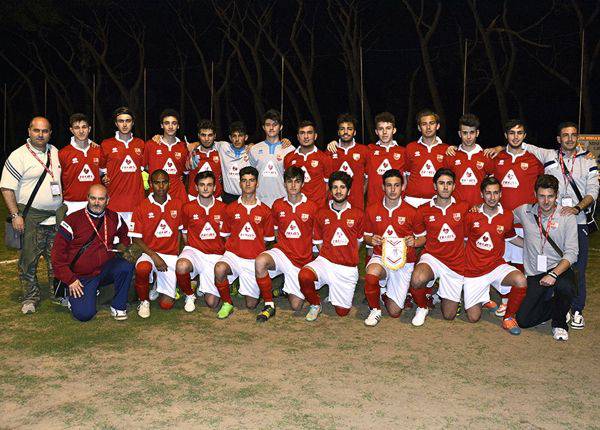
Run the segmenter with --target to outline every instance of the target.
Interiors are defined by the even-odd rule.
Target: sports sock
[[[349,313],[351,309],[349,308],[345,308],[338,306],[333,305],[338,316],[343,317],[349,314]]]
[[[508,302],[506,312],[504,318],[514,317],[526,295],[527,288],[517,288],[513,286],[508,296]]]
[[[227,279],[223,281],[219,282],[215,282],[215,285],[219,292],[221,299],[225,302],[232,304],[232,301],[230,292],[229,283]]]
[[[418,307],[423,308],[428,308],[427,300],[428,288],[418,288],[418,289],[411,287],[410,286],[409,291]]]
[[[365,294],[368,304],[371,309],[380,309],[380,295],[379,280],[378,276],[371,274],[366,274],[365,277],[365,285],[364,283]]]
[[[152,271],[152,263],[145,261],[143,261],[138,263],[135,267],[135,284],[134,284],[136,292],[140,301],[149,300],[149,284],[150,274]]]
[[[509,299],[509,294],[500,294],[501,298],[501,302],[504,306],[505,305],[508,303]]]
[[[191,281],[190,274],[188,273],[182,274],[176,273],[176,275],[177,283],[182,292],[187,295],[193,295],[194,293],[191,286]]]
[[[262,278],[256,278],[257,283],[262,297],[266,306],[267,302],[271,303],[273,302],[272,285],[271,279],[268,275]]]
[[[160,308],[164,310],[168,310],[172,308],[174,306],[175,300],[169,297],[162,295],[159,298],[158,303]]]
[[[317,277],[315,273],[310,269],[306,268],[302,268],[299,273],[298,278],[299,278],[300,288],[307,301],[312,305],[320,305],[320,298],[316,291],[315,284]]]

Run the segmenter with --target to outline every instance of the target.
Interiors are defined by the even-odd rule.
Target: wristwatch
[[[10,218],[13,219],[17,218],[15,217],[19,217],[21,216],[19,212],[14,213],[10,214]]]

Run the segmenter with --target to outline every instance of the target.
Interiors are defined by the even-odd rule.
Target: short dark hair
[[[394,127],[396,126],[396,122],[395,117],[392,113],[388,112],[382,112],[378,114],[377,114],[374,119],[375,127],[377,127],[378,123],[382,122],[391,123]]]
[[[339,114],[336,120],[336,124],[338,127],[343,123],[352,123],[355,128],[357,128],[357,123],[356,119],[350,114],[348,113]]]
[[[170,178],[168,173],[165,170],[161,169],[157,169],[153,171],[150,176],[150,181],[153,181],[156,175],[162,174],[166,176],[169,180],[170,183]]]
[[[473,127],[478,130],[479,130],[480,126],[480,121],[478,117],[474,114],[470,113],[465,113],[467,114],[462,115],[460,119],[459,120],[459,129],[461,125],[462,126]]]
[[[262,119],[262,124],[264,124],[267,120],[271,120],[276,122],[279,124],[283,123],[282,122],[281,113],[278,111],[274,109],[269,109],[263,114]]]
[[[520,119],[509,119],[504,125],[504,132],[507,133],[511,129],[517,126],[519,126],[523,127],[525,133],[527,133],[527,126],[524,120]]]
[[[81,113],[75,113],[70,116],[69,121],[69,126],[72,127],[74,123],[79,122],[86,122],[89,126],[90,124],[88,118],[85,114]]]
[[[303,184],[305,180],[305,171],[301,168],[299,167],[294,165],[287,168],[284,172],[283,179],[284,177],[284,182],[288,180],[295,179],[300,179],[300,180]]]
[[[344,183],[348,189],[350,189],[353,181],[353,179],[348,173],[341,171],[334,171],[330,176],[328,182],[328,186],[329,190],[332,190],[334,180],[335,181],[340,181]]]
[[[448,168],[439,168],[435,173],[433,179],[433,183],[435,184],[440,177],[444,175],[449,176],[455,181],[456,180],[456,176],[453,170],[452,170]]]
[[[578,125],[575,123],[571,121],[563,121],[565,122],[561,122],[557,127],[557,136],[560,136],[562,132],[562,129],[570,127],[572,127],[579,131]]]
[[[404,178],[401,172],[397,169],[389,169],[383,174],[382,178],[383,184],[387,178],[396,177],[400,178],[401,179],[401,183],[404,183]]]
[[[500,182],[496,177],[492,176],[486,176],[482,181],[480,185],[480,190],[483,194],[487,186],[494,185],[498,185],[502,190],[502,186]]]
[[[426,116],[434,116],[436,123],[439,123],[439,115],[431,109],[427,108],[418,112],[415,118],[417,125],[420,125],[421,118],[425,117]]]
[[[165,118],[171,116],[176,118],[179,123],[180,119],[180,115],[179,114],[176,110],[169,108],[162,111],[159,118],[161,125],[164,119]]]
[[[297,129],[298,131],[302,128],[307,127],[313,127],[313,128],[316,132],[316,127],[314,123],[310,120],[302,120],[298,125]]]
[[[197,125],[197,129],[199,133],[202,130],[206,130],[208,129],[214,131],[212,132],[217,132],[214,124],[211,120],[205,119],[201,119]]]
[[[231,135],[236,132],[242,134],[247,135],[247,130],[244,123],[241,121],[235,121],[230,124],[229,129],[229,134]]]
[[[194,182],[197,186],[199,182],[201,179],[212,178],[214,183],[216,183],[216,179],[215,175],[212,171],[208,170],[205,171],[200,172],[199,171],[194,179]]]
[[[539,188],[549,189],[550,188],[554,190],[556,194],[558,194],[559,186],[559,181],[555,176],[547,174],[543,174],[537,177],[534,188],[536,194]]]
[[[121,106],[114,110],[113,115],[113,121],[116,122],[118,116],[121,115],[127,115],[131,116],[133,122],[135,122],[135,116],[133,112],[130,108],[123,106]]]
[[[240,179],[245,175],[251,175],[255,177],[258,181],[259,174],[258,170],[254,167],[250,166],[246,166],[241,169],[240,170],[239,175]]]

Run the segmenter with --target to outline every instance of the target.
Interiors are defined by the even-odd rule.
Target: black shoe
[[[274,307],[271,306],[267,304],[257,316],[256,319],[257,322],[265,322],[275,315],[276,312]]]

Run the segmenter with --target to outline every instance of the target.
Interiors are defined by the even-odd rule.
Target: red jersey
[[[348,200],[354,208],[364,210],[364,189],[366,166],[366,161],[369,154],[369,150],[366,146],[353,142],[351,146],[345,149],[338,146],[336,153],[329,153],[331,161],[331,171],[343,171],[349,174],[353,179]]]
[[[102,157],[102,150],[98,147],[93,147],[89,146],[84,150],[75,145],[74,138],[71,138],[71,143],[63,148],[58,153],[59,161],[62,168],[61,179],[62,183],[63,197],[65,201],[74,202],[86,201],[90,186],[96,184],[100,184],[100,161]]]
[[[426,203],[419,207],[417,213],[417,220],[415,226],[416,236],[421,236],[426,235],[426,242],[424,252],[434,256],[452,270],[460,274],[464,274],[464,257],[465,219],[470,206],[465,202],[457,202],[452,196],[450,205],[444,209],[440,208],[434,203],[436,199],[432,199],[429,204]]]
[[[407,196],[419,198],[431,198],[436,194],[433,185],[433,178],[437,170],[443,166],[445,155],[448,145],[444,143],[438,138],[436,138],[436,143],[431,146],[424,145],[421,137],[420,140],[409,143],[406,148],[406,156],[407,158],[406,169],[410,174],[405,194]]]
[[[331,167],[331,158],[321,151],[314,147],[312,151],[306,154],[300,153],[300,147],[294,151],[286,155],[284,159],[284,169],[294,165],[300,167],[304,170],[305,174],[304,184],[302,190],[308,199],[316,203],[319,208],[325,206],[327,202],[327,180],[332,172]]]
[[[167,201],[161,205],[154,200],[153,193],[152,193],[133,210],[132,220],[129,227],[129,236],[133,238],[141,238],[147,246],[155,252],[170,255],[178,255],[179,249],[179,230],[183,229],[181,212],[182,202],[178,199],[174,199],[168,194]]]
[[[115,137],[104,140],[101,145],[102,151],[102,157],[100,167],[106,169],[106,173],[110,181],[108,187],[108,193],[110,198],[108,206],[111,210],[119,212],[131,212],[144,198],[144,190],[141,176],[141,172],[144,165],[144,140],[137,138],[133,138],[127,142],[121,141]]]
[[[303,195],[301,201],[295,204],[290,203],[286,197],[276,200],[273,204],[272,211],[275,228],[278,231],[276,248],[280,249],[296,267],[302,267],[312,260],[312,237],[314,229],[315,215],[320,207],[315,202],[308,200],[307,196]]]
[[[513,215],[511,211],[504,212],[503,208],[498,204],[498,211],[495,215],[491,217],[482,212],[481,206],[478,212],[467,213],[465,225],[467,241],[466,248],[466,259],[465,276],[472,277],[477,277],[485,275],[489,273],[497,267],[505,263],[503,257],[505,250],[505,241],[512,239],[516,237],[513,224]]]
[[[164,170],[169,176],[169,193],[174,199],[179,199],[182,203],[188,201],[188,197],[183,180],[183,174],[187,174],[186,163],[188,156],[188,151],[185,143],[176,138],[175,143],[169,145],[161,140],[158,143],[152,140],[146,142],[143,165],[148,167],[148,173],[152,174],[155,170],[160,169]]]
[[[392,209],[385,207],[382,199],[380,203],[371,205],[367,210],[365,216],[365,236],[370,236],[377,235],[382,237],[401,238],[415,234],[416,209],[401,200],[398,206]],[[414,247],[408,247],[407,252],[407,263],[412,263],[416,262],[416,253]],[[374,246],[374,255],[382,256],[382,245]]]
[[[406,166],[406,149],[393,141],[391,145],[386,147],[378,143],[368,145],[369,155],[367,159],[366,172],[368,180],[367,189],[367,206],[376,205],[382,201],[384,197],[382,177],[384,173],[391,169],[396,169],[403,173]]]
[[[210,171],[214,173],[216,182],[214,196],[217,197],[221,196],[223,188],[222,185],[222,177],[221,160],[218,152],[214,147],[208,152],[204,152],[197,149],[194,150],[192,156],[197,158],[198,162],[197,167],[190,173],[189,194],[196,197],[198,194],[195,185],[195,178],[199,172]]]
[[[359,243],[362,239],[364,235],[364,215],[362,211],[353,207],[348,202],[345,209],[339,212],[336,211],[331,208],[332,201],[328,206],[320,209],[317,213],[316,217],[313,243],[322,245],[320,249],[320,255],[333,263],[353,267],[358,266],[359,260]]]
[[[453,195],[458,201],[465,201],[472,207],[482,202],[480,187],[482,180],[488,175],[493,173],[494,168],[494,164],[493,160],[483,155],[483,149],[477,144],[474,150],[468,154],[459,146],[454,157],[445,156],[444,161],[444,167],[452,169],[456,176],[456,186]]]
[[[243,205],[241,198],[231,203],[227,206],[221,233],[222,237],[229,237],[225,246],[226,250],[231,252],[241,258],[248,259],[254,259],[262,252],[266,250],[265,241],[274,241],[274,231],[273,220],[270,208],[258,200],[255,205],[251,206]]]
[[[509,153],[503,149],[494,160],[494,169],[493,174],[500,182],[502,186],[502,197],[501,201],[505,210],[510,211],[524,204],[531,203],[535,203],[534,187],[538,176],[544,173],[543,166],[533,154],[526,152],[516,155]]]
[[[184,204],[182,210],[182,218],[183,232],[187,234],[187,239],[188,245],[206,254],[217,254],[222,255],[225,250],[224,241],[220,233],[227,205],[213,197],[213,202],[210,206],[206,207],[200,204],[197,198]]]

